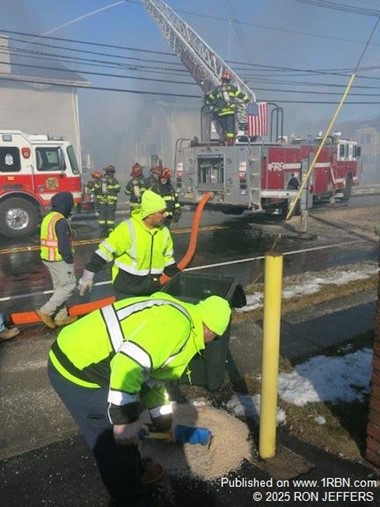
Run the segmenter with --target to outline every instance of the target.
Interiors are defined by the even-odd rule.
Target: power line
[[[350,6],[337,3],[326,0],[296,0],[297,2],[316,6],[345,12],[362,15],[380,17],[380,10],[376,10],[363,8],[359,8],[354,6]]]
[[[88,90],[105,91],[136,94],[142,95],[164,96],[199,100],[203,97],[199,95],[195,95],[175,93],[151,91],[147,91],[127,89],[112,87],[103,87],[90,85],[90,86],[78,83],[74,85],[61,82],[57,83],[51,80],[38,79],[33,81],[29,78],[15,78],[0,76],[0,81],[23,82],[31,84],[39,84],[69,88],[75,88]],[[260,98],[260,101],[268,102],[302,104],[337,104],[337,101],[294,100],[273,97],[269,98]],[[351,101],[346,103],[346,105],[379,105],[380,101]]]
[[[352,69],[303,69],[282,66],[274,66],[259,64],[251,64],[247,62],[239,62],[231,61],[230,64],[237,64],[255,68],[261,68],[268,71],[277,72],[291,71],[297,73],[335,75],[340,77],[348,74]],[[139,61],[147,63],[161,63],[172,66],[178,67],[178,72],[186,72],[183,68],[181,63],[177,62],[170,62],[157,60],[143,59],[112,54],[108,53],[104,53],[59,46],[31,41],[31,43],[46,47],[69,51],[73,51],[88,54],[113,58],[121,60],[130,60]],[[76,62],[88,62],[89,65],[96,63],[106,66],[113,67],[113,66],[120,67],[118,63],[106,61],[83,58],[79,58],[53,53],[47,53],[38,51],[22,49],[15,47],[12,51],[28,54],[36,55],[40,58],[44,57],[57,58],[61,58],[65,60]],[[126,49],[130,51],[142,52],[151,52],[138,48],[134,48],[119,46],[113,46],[111,47]],[[55,38],[51,38],[67,42],[78,42],[82,43],[82,41],[75,41],[71,39]],[[10,40],[20,42],[27,42],[11,36]],[[375,70],[379,67],[372,66],[361,70]],[[14,33],[31,36],[33,35],[20,32],[12,32],[8,31],[8,33]],[[168,53],[154,51],[151,53],[158,54],[169,55]],[[86,42],[85,44],[104,45],[96,43],[90,43]],[[169,56],[176,56],[173,53]]]
[[[54,40],[86,45],[103,47],[117,49],[135,51],[145,53],[157,54],[169,56],[178,58],[176,54],[172,52],[167,52],[155,50],[150,50],[112,44],[91,42],[82,40],[74,39],[70,39],[57,37],[47,36],[38,35],[25,32],[13,31],[8,30],[0,28],[0,33],[4,33],[25,36],[47,40],[49,39]],[[25,43],[31,42],[34,43],[33,41],[25,41]]]
[[[144,81],[161,82],[165,83],[195,86],[195,82],[183,81],[177,81],[170,79],[149,78],[147,77],[129,76],[117,74],[105,73],[91,71],[79,70],[78,72],[83,75],[91,75],[101,77],[107,77],[121,79],[128,79]],[[332,92],[308,91],[277,89],[259,88],[255,87],[256,90],[261,91],[270,91],[288,93],[297,93],[321,95],[337,95]],[[27,68],[33,68],[42,70],[46,70],[58,72],[63,72],[67,73],[67,68],[49,67],[41,65],[16,63],[15,62],[11,65]],[[323,83],[301,83],[301,85],[316,86],[328,86],[329,84]],[[280,84],[282,83],[275,80],[269,80],[261,79],[261,81],[266,82],[270,81],[273,84]],[[376,94],[361,94],[357,93],[358,96],[376,96]],[[300,85],[300,83],[290,82],[285,82],[285,83],[293,86],[296,84]],[[358,86],[357,88],[374,89],[378,89],[375,87],[362,87]],[[344,85],[331,84],[329,86],[340,87]],[[152,68],[150,67],[148,72],[152,72]],[[0,63],[6,64],[7,62],[4,61]],[[137,71],[137,67],[133,69]],[[138,70],[142,70],[141,66]],[[256,82],[260,80],[256,78]]]
[[[58,45],[44,43],[31,41],[31,44],[50,48],[57,49],[79,53],[90,54],[100,56],[109,57],[117,59],[130,59],[139,60],[147,62],[164,63],[169,63],[169,62],[161,60],[153,59],[141,59],[134,57],[130,57],[108,53],[85,50],[74,48],[58,46]],[[18,38],[13,37],[9,39],[16,42],[26,43],[25,41]],[[177,66],[181,66],[182,64],[178,62],[170,62],[170,66],[171,65]],[[139,52],[138,48],[132,50],[134,51]],[[17,48],[15,49],[24,50],[21,48]],[[129,51],[132,51],[130,48]]]
[[[0,81],[23,82],[31,84],[39,84],[63,87],[67,88],[76,88],[90,90],[97,90],[117,92],[137,94],[145,95],[166,96],[186,98],[196,99],[200,99],[202,97],[198,95],[193,95],[176,93],[149,91],[136,90],[126,89],[111,87],[103,87],[90,85],[90,86],[84,84],[76,83],[75,85],[67,83],[61,82],[57,83],[52,80],[44,79],[31,80],[30,78],[15,78],[0,76]]]
[[[91,75],[103,77],[107,77],[123,79],[140,80],[146,81],[161,82],[165,83],[174,84],[188,85],[195,86],[196,84],[195,82],[183,81],[174,81],[174,80],[143,77],[133,76],[128,76],[117,74],[102,73],[98,72],[84,71],[82,70],[77,72],[77,74],[84,75]],[[23,67],[44,70],[53,70],[57,72],[63,72],[67,73],[67,69],[61,68],[55,68],[29,64],[13,63],[13,66]],[[0,61],[0,64],[7,64],[8,62],[4,61]]]
[[[122,68],[126,66],[132,67],[136,66],[135,65],[127,63],[114,62],[110,62],[107,60],[100,60],[83,58],[71,56],[62,55],[55,53],[46,53],[38,51],[21,49],[17,48],[13,48],[10,54],[14,53],[19,56],[27,56],[31,55],[43,59],[48,58],[56,60],[56,59],[60,59],[66,62],[76,63],[81,62],[87,63],[89,65],[93,65],[94,63],[99,65],[113,67]],[[161,69],[174,70],[170,67],[164,67],[161,65],[155,68]],[[178,72],[184,73],[186,71],[183,69],[174,69]],[[171,66],[171,63],[167,64]]]
[[[171,68],[172,62],[168,62],[168,66],[160,65],[157,67],[151,65],[147,66],[135,63],[114,62],[67,56],[54,53],[46,53],[37,51],[22,49],[16,47],[11,50],[11,54],[15,53],[15,57],[20,56],[26,58],[37,58],[41,60],[52,60],[56,61],[62,59],[66,63],[67,59],[74,63],[82,63],[87,66],[96,66],[104,68],[116,68],[125,70],[149,72],[168,73],[184,75],[189,75],[181,64],[175,64],[175,68]],[[339,73],[332,70],[328,71],[274,66],[259,64],[249,64],[245,62],[231,62],[234,64],[244,66],[240,69],[246,72],[251,68],[256,70],[260,70],[261,74],[264,72],[290,72],[298,74],[305,73],[305,75],[328,75],[342,77],[347,76],[343,71],[347,69],[341,69]],[[136,58],[131,58],[132,60],[150,64],[156,61]],[[247,74],[242,78],[258,80],[258,76],[251,76]],[[361,70],[377,70],[379,66],[370,66]],[[367,76],[358,76],[362,79],[379,79]],[[87,73],[83,69],[74,71],[78,72]],[[59,67],[51,67],[51,70],[59,70]],[[319,83],[325,87],[330,83]],[[0,51],[0,53],[6,54],[8,51]],[[11,63],[15,65],[16,61]],[[65,69],[70,72],[67,68]]]
[[[362,44],[366,41],[351,39],[341,38],[334,36],[323,35],[319,33],[315,34],[308,32],[302,32],[283,28],[279,28],[273,27],[267,25],[263,25],[256,23],[251,23],[235,19],[234,18],[232,22],[238,25],[251,27],[254,28],[261,28],[266,30],[273,31],[316,38],[320,39],[324,39],[337,41],[346,42],[357,44]],[[229,20],[225,18],[209,15],[199,14],[187,11],[179,10],[176,12],[181,12],[190,15],[203,18],[207,18],[215,20],[224,22],[228,22]],[[380,45],[377,43],[371,43],[374,45]]]
[[[80,71],[80,74],[89,75],[93,75],[103,77],[109,77],[123,79],[140,80],[150,82],[159,82],[173,84],[196,86],[195,82],[176,81],[164,79],[152,78],[133,76],[127,76],[116,74],[108,74],[96,72],[84,71]],[[342,95],[338,92],[332,92],[314,91],[308,90],[304,91],[300,90],[275,89],[254,87],[256,91],[274,92],[291,93],[317,95],[332,95],[330,96]],[[52,68],[38,65],[20,64],[17,63],[12,65],[29,68],[34,68],[42,70],[52,70]],[[350,94],[362,97],[380,96],[380,90],[379,93],[352,93]],[[53,69],[59,72],[66,72],[66,69]],[[380,89],[379,87],[364,87],[367,88],[376,89]],[[6,61],[0,61],[0,64],[6,64]],[[334,85],[341,87],[344,85]]]

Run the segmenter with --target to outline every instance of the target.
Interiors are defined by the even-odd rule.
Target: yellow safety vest
[[[51,261],[61,261],[62,257],[59,252],[58,247],[58,239],[56,233],[55,226],[58,220],[65,219],[64,215],[56,211],[52,211],[44,218],[41,225],[40,238],[40,244],[41,248],[40,252],[40,256],[42,260]],[[70,231],[71,229],[70,225],[69,223]]]

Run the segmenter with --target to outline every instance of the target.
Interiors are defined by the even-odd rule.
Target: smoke
[[[80,92],[79,100],[83,162],[87,159],[86,155],[90,154],[91,166],[85,172],[96,169],[100,169],[111,163],[117,168],[117,176],[121,184],[125,185],[130,178],[131,166],[138,161],[144,168],[144,175],[148,176],[151,165],[151,156],[158,156],[162,161],[163,165],[173,167],[175,142],[178,138],[199,136],[200,114],[200,107],[194,99],[190,104],[180,100],[170,100],[129,93],[103,92],[84,90]]]
[[[223,59],[234,62],[231,66],[249,84],[259,100],[273,101],[284,110],[284,134],[309,135],[313,136],[320,130],[324,131],[342,95],[306,95],[302,92],[315,87],[301,86],[300,82],[326,83],[317,89],[322,92],[332,91],[326,84],[339,84],[343,87],[334,90],[343,94],[351,70],[355,67],[374,22],[366,17],[336,12],[288,0],[214,0],[207,2],[203,0],[168,0],[169,5],[184,18]],[[199,136],[201,100],[172,98],[102,91],[79,90],[79,103],[83,162],[89,157],[91,170],[101,168],[110,163],[116,166],[122,183],[128,181],[131,165],[138,160],[149,171],[151,155],[159,156],[165,165],[173,166],[175,142],[177,138]],[[57,1],[49,12],[41,12],[41,6],[49,2],[32,2],[25,0],[2,0],[3,28],[41,34],[57,30],[57,36],[169,51],[169,47],[160,34],[158,28],[139,4],[131,2],[91,17],[87,2],[77,2],[72,14]],[[197,86],[145,83],[136,81],[103,79],[82,75],[98,86],[137,89],[179,93],[202,94]],[[358,120],[373,113],[373,106],[354,106],[344,105],[337,123]],[[287,100],[333,100],[334,104],[287,104]],[[322,73],[327,69],[347,68],[347,75],[339,77]],[[376,48],[370,48],[363,65],[377,62]],[[250,70],[241,71],[237,62],[246,62],[253,66]],[[312,77],[308,70],[319,69],[322,74]],[[79,73],[84,64],[68,65]],[[280,92],[279,88],[287,88],[296,93]],[[290,84],[277,84],[282,80]]]
[[[16,29],[20,31],[30,32],[31,30],[36,33],[42,32],[43,28],[41,21],[33,5],[33,2],[26,0],[1,0],[1,29]],[[16,20],[17,27],[13,26]]]

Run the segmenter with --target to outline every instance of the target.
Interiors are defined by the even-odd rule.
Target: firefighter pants
[[[80,428],[85,439],[94,454],[101,477],[111,497],[111,506],[140,507],[149,507],[150,505],[146,489],[142,481],[142,468],[138,446],[123,446],[115,443],[112,426],[108,418],[108,388],[95,389],[82,387],[71,382],[63,377],[56,369],[49,360],[48,365],[48,376],[52,386]]]
[[[46,314],[60,319],[64,319],[68,317],[68,312],[65,304],[74,292],[76,285],[76,280],[74,268],[74,264],[69,264],[64,261],[51,261],[51,262],[43,260],[43,264],[46,266],[50,273],[53,285],[53,293],[51,297],[40,309],[40,311]]]
[[[98,220],[99,226],[106,228],[109,230],[114,228],[115,223],[116,203],[108,204],[110,203],[99,203],[98,206],[99,217]]]
[[[224,136],[225,140],[227,140],[234,139],[236,134],[235,123],[235,114],[233,113],[228,115],[218,116],[218,121],[221,129],[222,129]]]

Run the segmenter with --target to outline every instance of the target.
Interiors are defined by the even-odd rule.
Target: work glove
[[[139,419],[129,424],[121,424],[113,426],[113,432],[114,438],[116,443],[120,445],[138,445],[140,438],[139,433],[142,434],[149,433],[149,427]]]
[[[92,272],[85,269],[84,268],[82,276],[79,281],[78,285],[78,289],[81,297],[82,296],[83,296],[87,290],[91,292],[93,285],[93,280],[95,273]]]
[[[173,216],[173,222],[177,223],[179,220],[181,216],[181,211],[180,209],[176,209],[175,211],[174,209]]]
[[[157,417],[152,417],[152,415],[151,414],[152,423],[154,431],[163,432],[169,432],[173,424],[173,416],[172,412],[167,414],[160,415]]]

